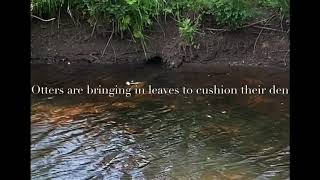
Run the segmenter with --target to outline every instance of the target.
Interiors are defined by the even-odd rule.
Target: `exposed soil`
[[[96,26],[93,33],[93,27],[86,22],[82,22],[76,25],[67,17],[60,20],[59,29],[57,21],[47,22],[42,22],[33,18],[31,26],[31,63],[99,63],[103,64],[142,63],[146,62],[146,59],[151,59],[155,62],[161,61],[169,67],[190,66],[191,64],[200,68],[206,66],[201,64],[212,64],[241,65],[288,67],[290,63],[289,36],[289,23],[281,20],[276,17],[267,25],[258,24],[235,31],[209,31],[208,28],[216,27],[216,25],[208,19],[204,21],[197,39],[196,43],[199,47],[191,47],[185,44],[179,36],[178,28],[173,20],[169,19],[156,24],[149,30],[147,30],[147,38],[146,42],[147,48],[145,54],[140,42],[134,42],[130,34],[125,34],[121,40],[121,36],[114,33],[107,47],[105,47],[112,33],[112,27]],[[272,28],[274,30],[266,29],[262,29],[256,26]]]

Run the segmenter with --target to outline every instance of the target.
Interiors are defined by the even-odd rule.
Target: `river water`
[[[198,180],[245,180],[249,179],[268,180],[289,179],[290,155],[290,138],[289,95],[198,95],[194,94],[162,95],[136,95],[129,97],[118,95],[111,97],[107,95],[38,95],[33,94],[31,108],[31,173],[32,179],[120,179]],[[112,87],[116,86],[126,87],[125,82],[132,80],[156,87],[167,87],[178,88],[183,86],[193,88],[221,85],[225,87],[239,87],[245,84],[251,87],[256,87],[260,85],[267,87],[275,86],[289,88],[289,73],[281,69],[244,67],[233,68],[227,73],[203,72],[179,72],[164,69],[158,66],[132,65],[45,65],[33,64],[31,68],[31,84],[35,85],[60,88],[93,86]]]

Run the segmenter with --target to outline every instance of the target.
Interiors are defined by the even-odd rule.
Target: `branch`
[[[256,22],[251,23],[240,27],[238,28],[241,29],[253,26],[255,27],[254,25],[267,21],[267,22],[271,20],[275,15],[273,15],[269,17],[258,21]],[[219,31],[223,32],[230,31],[232,30],[226,29],[221,29],[207,28],[207,30],[212,31]],[[278,29],[277,31],[279,31]]]
[[[113,26],[113,30],[109,38],[105,47],[101,56],[101,59],[103,57],[108,46],[113,36],[114,32],[114,23]]]
[[[274,16],[271,16],[265,19],[263,19],[259,21],[249,24],[243,26],[240,28],[244,28],[252,26],[263,22],[267,21]]]
[[[265,28],[261,28],[261,29],[258,36],[257,37],[254,44],[253,50],[253,54],[255,54],[256,46],[259,39],[264,29]],[[272,19],[275,15],[272,15],[265,23],[266,26]]]
[[[290,51],[291,50],[288,50],[285,55],[283,59],[285,67],[287,66],[287,63],[286,58],[288,55]]]
[[[262,29],[274,31],[281,32],[285,33],[287,31],[279,30],[280,29],[275,29],[263,26],[254,26],[252,27]]]
[[[232,30],[224,29],[220,29],[210,28],[206,28],[207,30],[212,31],[218,31],[223,32],[230,31]]]
[[[37,16],[33,15],[30,16],[40,20],[44,22],[49,22],[55,20],[55,18],[47,19],[48,20],[44,19],[43,19]]]

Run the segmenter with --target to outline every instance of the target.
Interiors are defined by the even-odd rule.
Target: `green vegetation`
[[[215,19],[218,25],[226,27],[230,29],[237,29],[250,20],[250,18],[257,14],[256,9],[261,8],[270,8],[279,12],[280,15],[289,15],[289,0],[31,0],[31,8],[32,14],[43,17],[53,16],[58,17],[62,11],[67,12],[78,19],[83,18],[89,20],[93,26],[98,22],[106,23],[112,25],[115,33],[123,34],[125,32],[131,34],[134,39],[141,39],[144,43],[145,35],[145,29],[149,28],[153,23],[157,23],[160,16],[165,17],[170,16],[174,18],[177,22],[181,36],[187,43],[192,44],[199,27],[203,15],[208,15]]]
[[[290,1],[288,0],[258,0],[259,5],[272,8],[274,9],[278,9],[281,13],[283,15],[287,16],[289,15],[290,5]]]
[[[214,3],[211,3],[209,7],[212,13],[215,17],[218,24],[231,26],[229,27],[234,28],[236,28],[241,26],[242,25],[250,18],[254,15],[253,6],[249,3],[247,1],[241,0],[227,0],[223,1],[219,0],[213,0]]]
[[[190,19],[188,18],[184,19],[182,21],[178,23],[180,35],[188,44],[192,44],[194,41],[194,37],[196,32],[198,28],[198,23],[192,23]]]

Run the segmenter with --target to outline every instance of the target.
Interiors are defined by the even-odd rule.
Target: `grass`
[[[153,23],[158,22],[157,19],[161,16],[171,16],[176,19],[179,30],[181,36],[187,43],[192,44],[203,15],[208,15],[215,19],[218,25],[226,27],[230,29],[237,29],[250,20],[254,16],[258,14],[255,7],[261,7],[270,8],[278,11],[281,16],[288,16],[290,3],[289,0],[31,0],[31,10],[32,14],[42,17],[58,17],[62,11],[68,11],[68,13],[76,14],[76,18],[85,18],[93,25],[100,22],[112,25],[116,34],[130,33],[133,39],[141,39],[144,43],[145,35],[145,29],[149,28]]]

